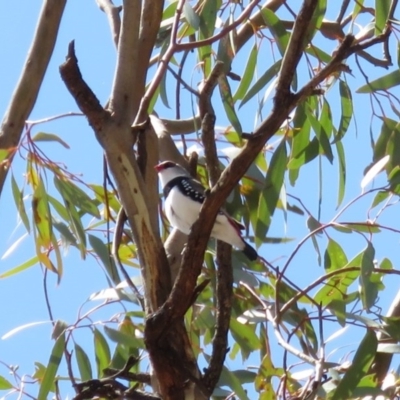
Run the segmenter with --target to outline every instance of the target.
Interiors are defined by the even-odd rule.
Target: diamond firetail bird
[[[162,185],[165,198],[165,213],[171,225],[186,234],[189,234],[193,223],[197,220],[202,204],[205,199],[204,194],[205,190],[201,183],[192,178],[185,169],[171,161],[166,161],[154,166],[157,171]],[[256,250],[243,240],[240,231],[244,229],[243,225],[231,217],[225,212],[221,210],[218,214],[211,233],[211,237],[229,244],[237,248],[243,252],[249,260],[253,261],[258,258]]]

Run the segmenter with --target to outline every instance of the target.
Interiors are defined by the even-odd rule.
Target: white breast
[[[171,225],[186,234],[189,234],[192,225],[197,219],[201,206],[201,204],[197,202],[190,199],[181,193],[178,188],[174,187],[170,192],[166,200],[165,205],[165,209],[166,215]]]

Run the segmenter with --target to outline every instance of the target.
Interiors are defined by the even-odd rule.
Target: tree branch
[[[212,342],[212,353],[208,367],[203,378],[204,385],[207,389],[210,395],[213,391],[221,374],[228,346],[228,335],[232,303],[232,297],[233,275],[231,257],[231,246],[218,240],[217,243],[217,261],[218,269],[216,272],[217,281],[216,290],[216,325],[215,332]],[[215,139],[215,132],[214,128],[216,118],[211,99],[212,94],[225,67],[222,62],[217,62],[208,78],[200,91],[199,107],[200,115],[202,122],[202,133],[201,137],[203,142],[208,173],[211,187],[216,184],[221,174]]]
[[[154,224],[154,220],[149,215],[147,195],[147,190],[129,144],[129,137],[132,136],[130,128],[123,130],[120,125],[109,112],[104,110],[91,90],[81,76],[74,51],[73,43],[71,42],[66,61],[60,68],[61,75],[68,89],[76,101],[78,106],[86,116],[95,133],[98,140],[105,150],[109,166],[114,176],[122,204],[130,223],[137,246],[145,284],[146,308],[154,311],[165,301],[170,290],[170,278],[168,271],[166,255]]]
[[[108,20],[111,31],[112,36],[115,46],[118,48],[119,37],[121,25],[120,13],[123,7],[119,6],[115,6],[111,0],[96,0],[99,7],[106,15]]]
[[[0,150],[6,150],[8,153],[7,159],[0,164],[0,196],[8,171],[9,167],[21,137],[25,122],[28,118],[33,108],[56,42],[59,27],[66,2],[66,0],[45,0],[43,4],[32,43],[27,56],[21,75],[4,116],[0,129]]]
[[[290,89],[297,66],[303,53],[306,42],[308,42],[307,33],[309,30],[309,24],[318,4],[318,0],[305,0],[298,14],[290,38],[287,49],[283,58],[278,80],[276,95],[274,101],[276,107],[280,107],[282,103],[287,102],[290,98]]]
[[[141,92],[140,88],[144,87],[145,81],[141,82],[137,87],[138,82],[136,76],[141,59],[139,43],[139,32],[141,9],[142,1],[134,1],[124,0],[123,7],[123,14],[121,30],[118,46],[117,62],[112,91],[109,103],[109,109],[118,123],[124,126],[129,126],[132,124],[136,110],[134,100],[137,96],[135,92]]]

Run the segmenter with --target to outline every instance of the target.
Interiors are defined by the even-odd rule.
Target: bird
[[[189,234],[192,226],[197,219],[202,205],[205,199],[205,189],[200,182],[192,178],[188,172],[181,166],[171,161],[165,161],[155,166],[157,172],[163,188],[163,194],[165,198],[165,213],[170,224],[185,234]],[[217,216],[211,233],[211,237],[229,244],[242,251],[245,256],[251,261],[257,260],[258,256],[257,251],[244,240],[240,231],[246,228],[242,224],[230,216],[225,211],[220,210]]]

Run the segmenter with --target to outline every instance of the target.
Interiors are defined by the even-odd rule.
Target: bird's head
[[[158,173],[162,173],[164,171],[168,169],[175,168],[177,167],[177,164],[171,161],[165,161],[159,164],[158,164],[154,167]]]
[[[171,161],[164,161],[154,167],[158,173],[162,186],[164,186],[171,180],[177,177],[182,176],[189,176],[188,172],[182,167],[179,165]]]

